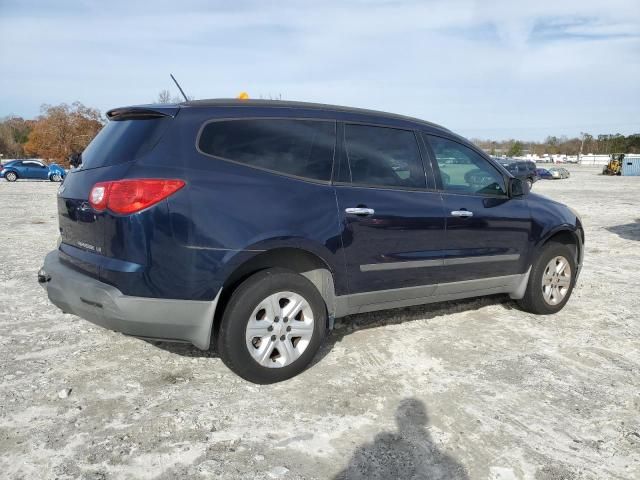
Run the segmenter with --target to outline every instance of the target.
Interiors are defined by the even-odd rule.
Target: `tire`
[[[5,174],[5,179],[9,182],[14,182],[16,181],[18,177],[16,173],[12,172],[9,172]]]
[[[50,176],[50,181],[55,182],[60,182],[62,181],[62,177],[59,173],[55,173]]]
[[[224,363],[234,372],[248,381],[259,384],[269,384],[289,379],[300,373],[309,365],[322,343],[326,332],[327,312],[324,300],[314,285],[303,276],[282,268],[273,268],[256,273],[243,282],[233,293],[224,311],[216,340],[217,350]],[[292,313],[287,307],[293,302],[295,307]],[[247,327],[253,328],[255,336],[248,332]],[[295,318],[288,318],[287,314],[293,314]]]
[[[540,255],[531,270],[527,287],[524,297],[517,301],[521,308],[530,313],[545,315],[556,313],[562,309],[569,299],[575,285],[576,263],[573,250],[566,245],[554,242],[550,242],[544,246]],[[562,267],[562,262],[566,262],[566,266]],[[557,272],[562,269],[560,273]]]
[[[534,182],[533,181],[531,178],[527,178],[526,181],[527,185],[529,189],[530,191],[532,187]]]

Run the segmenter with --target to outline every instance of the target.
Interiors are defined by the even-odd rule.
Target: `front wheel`
[[[58,173],[53,173],[55,174],[51,175],[50,180],[53,182],[58,182],[62,181],[62,176]]]
[[[327,312],[324,300],[314,285],[306,277],[284,269],[273,268],[258,273],[248,278],[234,291],[224,311],[217,338],[217,349],[224,363],[233,371],[246,380],[260,384],[267,384],[286,380],[300,373],[309,365],[322,343],[326,331]]]
[[[16,173],[12,172],[9,172],[5,174],[5,179],[10,182],[15,182],[17,179],[18,178]]]
[[[537,314],[554,314],[561,310],[570,298],[574,286],[577,271],[574,253],[567,245],[550,241],[544,248],[531,270],[527,287],[524,297],[517,301],[523,310]]]
[[[531,178],[527,178],[526,181],[527,185],[529,190],[531,190],[532,187],[534,182],[533,181]]]

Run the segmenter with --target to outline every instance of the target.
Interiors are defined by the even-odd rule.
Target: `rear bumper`
[[[134,336],[169,341],[188,342],[203,350],[209,349],[214,314],[219,295],[212,301],[200,301],[165,299],[127,296],[114,287],[79,272],[61,263],[57,249],[49,253],[45,258],[44,265],[38,275],[38,280],[45,289],[51,302],[66,313],[72,313],[100,326]]]

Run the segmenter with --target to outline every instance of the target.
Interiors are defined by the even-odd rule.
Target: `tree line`
[[[87,107],[79,102],[68,104],[50,105],[46,104],[41,106],[41,114],[35,119],[25,119],[19,116],[8,116],[0,120],[0,160],[11,158],[40,158],[58,163],[63,166],[69,167],[70,156],[82,152],[101,129],[105,125],[106,121],[98,109]],[[161,90],[153,103],[159,104],[166,103],[180,103],[182,98],[173,94],[168,90]]]
[[[42,105],[41,114],[35,119],[27,119],[17,116],[10,116],[0,121],[0,153],[4,159],[11,158],[42,158],[49,161],[54,161],[65,166],[69,166],[69,159],[71,155],[82,152],[103,126],[105,122],[99,110],[85,106],[79,102],[75,102],[70,105],[65,103],[58,105]]]
[[[68,166],[71,155],[82,152],[104,125],[105,121],[99,110],[86,106],[79,102],[69,104],[64,103],[57,105],[43,105],[39,116],[35,119],[27,119],[17,116],[10,116],[0,120],[0,158],[41,158]],[[580,137],[569,138],[565,136],[549,136],[542,142],[531,142],[513,139],[504,141],[473,139],[474,143],[487,152],[493,155],[519,156],[525,153],[541,154],[565,154],[570,155],[585,154],[640,153],[640,134],[625,135],[617,134],[607,134],[593,135],[584,132]],[[167,89],[159,93],[155,103],[179,103],[181,99],[172,95]]]
[[[592,135],[584,132],[580,137],[569,138],[565,136],[548,136],[543,142],[534,142],[512,139],[504,141],[498,141],[478,139],[471,139],[476,145],[492,155],[519,156],[528,153],[540,155],[547,154],[560,154],[573,155],[625,153],[640,153],[640,134],[632,134],[627,136],[620,134],[606,134]]]

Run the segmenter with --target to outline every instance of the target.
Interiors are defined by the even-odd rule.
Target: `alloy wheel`
[[[545,269],[542,276],[542,287],[543,297],[546,303],[550,305],[557,305],[563,301],[568,293],[571,285],[571,267],[568,260],[562,256],[557,256],[550,260]]]

